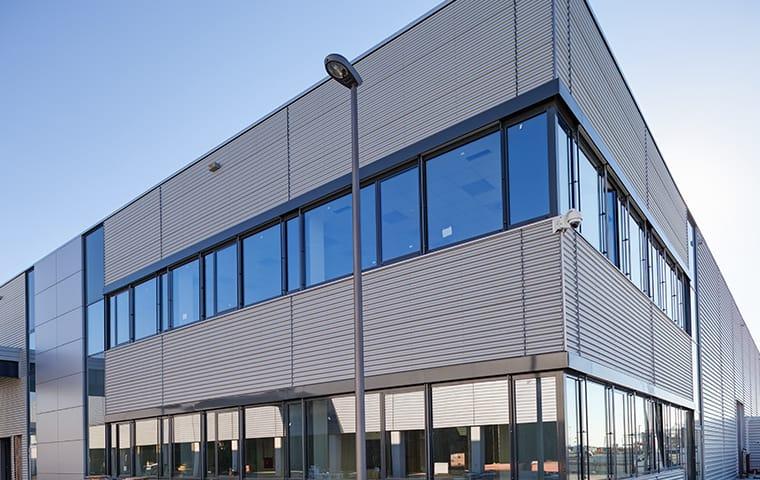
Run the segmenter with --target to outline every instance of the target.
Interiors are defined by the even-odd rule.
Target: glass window
[[[606,223],[605,225],[606,245],[605,244],[607,258],[615,265],[619,267],[621,265],[619,252],[618,217],[618,197],[617,192],[613,189],[606,190],[606,210],[605,215]]]
[[[239,471],[239,423],[238,410],[219,412],[207,412],[206,417],[206,431],[207,443],[206,452],[207,460],[206,464],[207,478],[237,478]]]
[[[262,406],[245,409],[245,456],[244,473],[247,478],[284,478],[285,474],[284,430],[283,415],[280,406]],[[297,455],[300,461],[300,430],[298,433],[299,443]]]
[[[106,434],[105,425],[89,425],[88,444],[88,474],[92,476],[99,475],[106,475]]]
[[[116,425],[117,429],[117,439],[118,443],[117,448],[117,468],[118,476],[132,476],[132,467],[131,463],[132,458],[131,439],[131,424],[127,423]]]
[[[287,276],[288,292],[301,288],[301,246],[300,223],[300,217],[295,217],[290,219],[286,222],[287,248]]]
[[[419,169],[415,167],[411,169],[388,178],[380,182],[380,209],[382,238],[381,242],[382,258],[383,262],[415,253],[420,252],[420,208],[419,185]]]
[[[287,405],[288,411],[288,431],[287,431],[289,455],[289,464],[290,476],[296,478],[303,478],[303,410],[301,402],[292,402]]]
[[[308,469],[308,478],[338,478],[356,476],[355,439],[355,401],[353,395],[306,401],[306,425],[307,429],[306,446],[306,454]],[[380,469],[380,449],[379,398],[377,394],[370,394],[365,397],[366,425],[367,478],[378,478]]]
[[[177,327],[189,324],[200,320],[200,282],[199,261],[195,260],[171,271],[172,297],[172,323],[173,327]]]
[[[280,224],[272,226],[243,239],[243,267],[244,303],[247,305],[278,296],[282,294],[282,269],[281,236]]]
[[[432,393],[433,425],[433,451],[434,473],[436,478],[492,478],[507,479],[511,478],[510,464],[511,460],[511,446],[509,430],[509,387],[507,379],[463,384],[433,386]]]
[[[628,395],[624,392],[615,390],[613,394],[613,421],[614,435],[612,456],[614,469],[618,478],[625,478],[631,474],[629,458],[630,447],[628,439],[630,438],[627,420],[630,417],[629,412]]]
[[[376,206],[376,185],[372,184],[360,190],[360,210],[361,214],[360,218],[361,232],[361,262],[363,270],[377,266],[377,224],[376,217],[377,213]]]
[[[201,449],[201,419],[200,414],[190,414],[173,417],[173,477],[188,478],[201,478],[201,459],[200,455]]]
[[[207,317],[236,308],[238,303],[237,299],[238,291],[237,244],[233,244],[208,254],[204,258],[205,300],[205,313]]]
[[[135,340],[143,338],[156,333],[158,325],[158,321],[157,317],[158,311],[157,284],[157,279],[153,278],[134,287],[134,334]]]
[[[105,318],[104,303],[102,299],[100,301],[87,307],[87,333],[88,355],[96,354],[104,351],[105,345]]]
[[[557,414],[557,390],[556,379],[553,377],[542,377],[540,380],[541,421],[543,462],[543,479],[559,479],[558,427]]]
[[[589,480],[599,480],[608,478],[608,463],[607,430],[606,418],[605,414],[606,410],[606,390],[605,386],[589,381],[586,381],[587,407],[587,447],[586,451],[589,474],[588,476]]]
[[[351,196],[347,195],[329,202],[305,213],[304,218],[306,276],[306,285],[309,286],[350,274],[352,270]]]
[[[652,455],[651,451],[652,439],[652,435],[650,427],[651,415],[650,405],[647,400],[639,396],[634,396],[634,421],[632,449],[636,473],[641,474],[651,471],[651,461]]]
[[[501,229],[503,224],[502,175],[502,163],[499,131],[491,134],[428,160],[426,166],[427,226],[429,248],[434,249]]]
[[[160,474],[161,478],[170,478],[172,471],[171,466],[170,427],[169,423],[170,419],[167,417],[161,419],[161,470]]]
[[[568,480],[581,480],[581,461],[582,457],[581,452],[581,419],[580,384],[579,380],[571,377],[565,377],[566,393],[565,392],[566,414],[566,430],[568,473]]]
[[[538,478],[537,474],[539,467],[539,454],[538,450],[539,429],[536,386],[537,379],[531,378],[529,379],[520,379],[515,381],[516,425],[517,451],[517,461],[518,475],[521,479],[524,476]]]
[[[645,291],[645,279],[644,275],[646,258],[644,249],[646,244],[646,239],[644,230],[639,221],[630,215],[629,220],[630,256],[630,277],[632,282],[640,289]]]
[[[111,340],[109,345],[112,347],[128,342],[130,339],[129,301],[129,291],[125,290],[118,294],[111,296],[109,300],[110,336]]]
[[[85,251],[86,299],[88,305],[103,298],[104,274],[104,232],[102,226],[90,233],[85,238]]]
[[[572,199],[572,179],[571,174],[572,170],[571,166],[573,143],[570,135],[558,119],[556,122],[556,150],[558,193],[559,213],[563,214],[570,209],[573,204]]]
[[[158,419],[150,419],[148,420],[139,420],[135,422],[135,475],[139,477],[155,477],[159,475],[158,452]]]
[[[590,161],[582,149],[578,149],[579,159],[579,166],[580,210],[583,216],[583,221],[581,227],[581,232],[586,239],[597,249],[601,250],[600,230],[600,217],[601,211],[600,207],[599,190],[600,183],[598,170]]]
[[[424,390],[419,389],[399,390],[384,393],[385,415],[386,474],[387,478],[416,478],[425,477],[426,469],[425,400]]]
[[[510,224],[516,224],[547,215],[549,214],[549,174],[547,117],[544,113],[510,127],[507,132],[508,148],[508,164]]]
[[[170,329],[169,290],[169,273],[164,273],[160,275],[161,295],[161,327],[164,332]]]

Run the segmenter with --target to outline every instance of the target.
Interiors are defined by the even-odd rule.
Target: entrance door
[[[11,443],[10,438],[0,438],[0,480],[11,480]]]
[[[738,472],[741,474],[746,473],[745,468],[744,453],[746,448],[745,435],[745,429],[744,408],[743,403],[737,402],[736,407],[736,419],[737,423],[736,428],[737,434],[738,458]]]

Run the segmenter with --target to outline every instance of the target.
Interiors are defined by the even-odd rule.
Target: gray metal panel
[[[161,186],[162,255],[167,256],[171,254],[287,200],[288,194],[287,111],[281,110],[254,128],[244,133],[229,144],[193,164]],[[216,173],[208,171],[208,164],[215,161],[222,165]]]
[[[760,417],[755,416],[747,418],[748,453],[750,453],[750,469],[760,469]]]
[[[195,325],[165,334],[163,351],[164,359],[164,403],[168,405],[225,396],[247,394],[291,386],[291,346],[290,299],[286,297],[244,309]],[[107,414],[113,413],[107,404]]]
[[[105,272],[105,283],[107,284],[156,261],[161,258],[161,237],[160,186],[142,196],[114,215],[105,220],[104,224]]]
[[[106,413],[114,413],[141,408],[149,406],[162,405],[162,336],[157,336],[139,342],[128,347],[115,348],[106,352],[105,362],[106,368],[105,386],[106,400]],[[195,370],[187,367],[188,372]]]
[[[680,328],[662,312],[656,308],[652,308],[652,322],[654,329],[654,370],[655,384],[665,386],[670,390],[692,400],[693,394],[692,375],[684,373],[692,371],[691,339],[689,335]]]
[[[20,350],[19,367],[19,378],[12,378],[0,377],[0,438],[15,435],[21,435],[26,433],[26,337],[25,306],[26,298],[25,275],[21,274],[0,287],[0,347],[7,347]]]
[[[516,32],[517,43],[516,48],[517,94],[522,94],[554,78],[553,9],[553,0],[516,0]]]
[[[373,375],[544,352],[563,350],[560,275],[558,248],[559,237],[551,233],[550,223],[545,221],[525,228],[509,231],[430,254],[368,273],[365,285],[365,329],[367,374]],[[539,271],[543,272],[543,280],[535,277]]]
[[[360,157],[364,165],[514,96],[516,91],[515,74],[514,10],[512,2],[460,0],[448,5],[357,63],[365,82],[360,89],[359,101]],[[291,183],[293,196],[306,192],[348,171],[349,161],[348,96],[339,85],[330,82],[319,86],[290,105]],[[546,58],[548,74],[544,81],[551,80],[551,46],[549,41]],[[550,15],[546,15],[547,37],[551,36]],[[540,76],[533,74],[532,81]]]
[[[353,378],[353,338],[352,284],[350,278],[314,288],[293,296],[292,305],[293,351],[292,378],[293,384],[298,386],[349,378]],[[364,286],[365,295],[369,295],[369,286]],[[364,338],[369,338],[366,330]]]
[[[570,88],[572,87],[571,69],[569,25],[569,0],[554,0],[553,6],[554,10],[554,53],[555,75],[559,78]]]
[[[677,249],[676,253],[688,262],[687,215],[687,208],[683,199],[675,188],[673,181],[657,148],[652,139],[651,132],[647,129],[647,169],[648,191],[647,205],[659,224],[664,230],[672,245]]]

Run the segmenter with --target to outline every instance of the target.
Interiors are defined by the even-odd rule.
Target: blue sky
[[[0,3],[0,208],[0,284],[164,178],[322,78],[324,54],[336,51],[353,58],[436,5],[438,1],[386,0],[382,2],[231,0],[216,2],[192,0],[75,1],[70,2],[9,0]],[[753,301],[757,284],[754,273],[760,270],[760,255],[752,254],[760,237],[760,226],[750,218],[760,174],[760,138],[753,124],[760,74],[760,3],[755,0],[727,0],[719,5],[707,0],[636,0],[590,0],[672,172],[707,239],[756,337],[760,340],[760,307]],[[262,73],[285,58],[276,81]]]

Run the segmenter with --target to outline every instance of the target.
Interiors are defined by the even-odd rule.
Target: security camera
[[[553,219],[553,229],[554,233],[564,231],[570,229],[578,229],[582,222],[583,216],[577,209],[572,208],[565,213],[565,214],[558,216]]]

